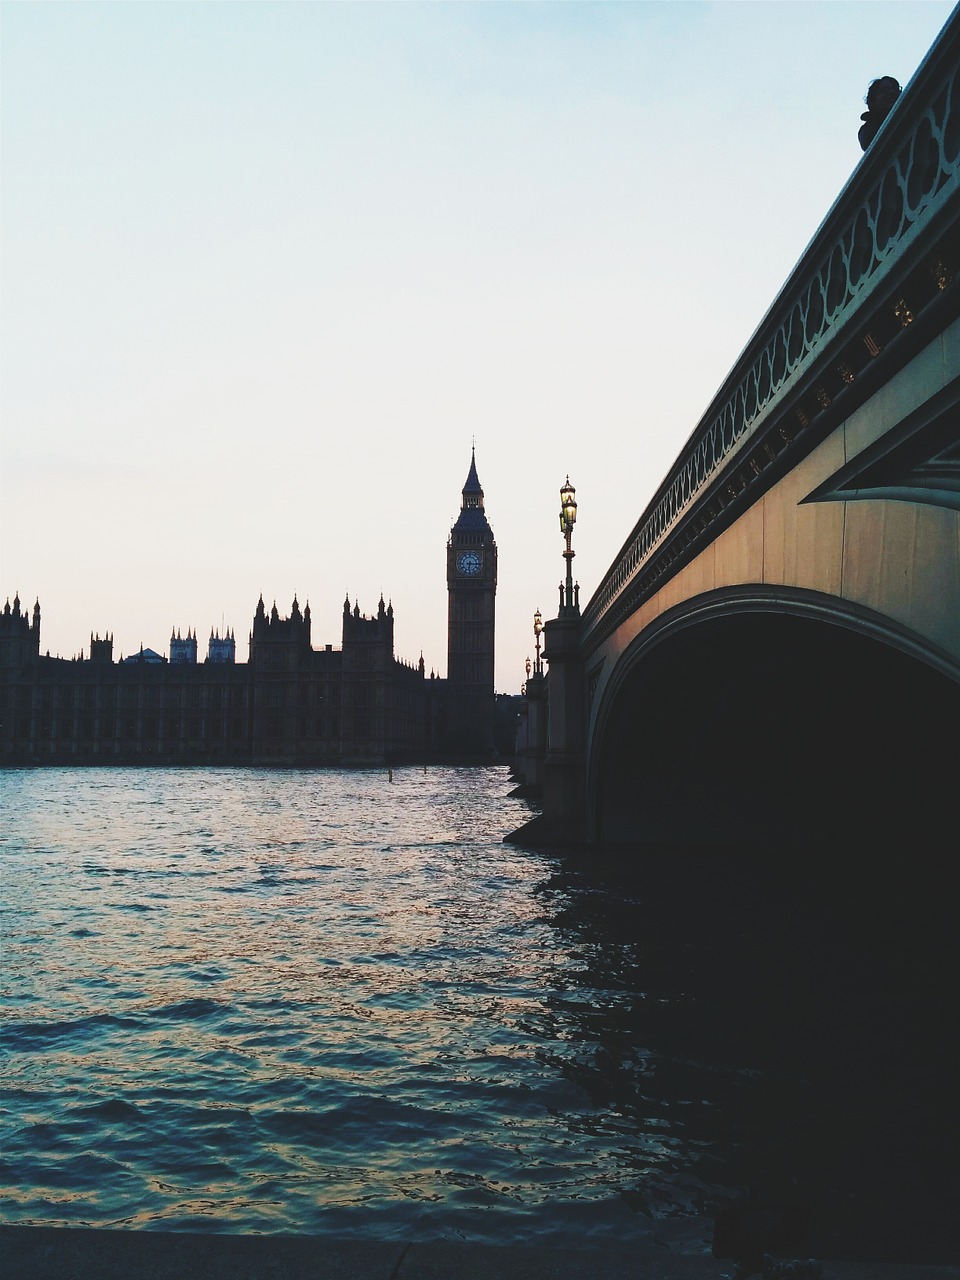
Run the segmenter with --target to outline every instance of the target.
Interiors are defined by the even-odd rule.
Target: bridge
[[[956,10],[849,180],[583,611],[575,592],[562,590],[559,614],[544,625],[545,676],[536,668],[527,683],[517,760],[521,779],[543,798],[539,832],[593,843],[718,841],[936,838],[955,828],[960,777],[960,163],[960,12]]]

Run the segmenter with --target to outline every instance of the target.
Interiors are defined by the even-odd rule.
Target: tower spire
[[[482,511],[484,503],[484,497],[477,471],[475,457],[475,446],[472,446],[470,467],[462,491],[462,510],[477,508]]]

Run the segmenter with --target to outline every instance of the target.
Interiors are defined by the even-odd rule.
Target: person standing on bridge
[[[885,76],[870,82],[865,100],[868,110],[861,115],[862,125],[857,135],[863,152],[867,149],[901,93],[901,86],[893,76]]]

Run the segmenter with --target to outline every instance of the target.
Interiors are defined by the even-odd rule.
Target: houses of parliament
[[[312,647],[310,607],[293,600],[288,617],[258,601],[250,630],[248,663],[237,662],[234,633],[211,633],[205,661],[199,661],[196,633],[171,634],[169,660],[148,649],[114,662],[112,636],[92,636],[88,658],[63,659],[41,654],[39,601],[28,612],[17,597],[0,613],[0,765],[126,764],[198,764],[355,767],[435,761],[484,762],[511,750],[511,710],[494,696],[494,653],[497,550],[472,454],[459,513],[447,541],[448,643],[446,678],[426,675],[423,659],[411,667],[394,656],[394,609],[381,598],[374,616],[363,615],[357,602],[343,601],[341,646]]]

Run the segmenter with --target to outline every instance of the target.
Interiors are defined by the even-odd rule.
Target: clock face
[[[459,573],[466,576],[474,576],[480,573],[482,565],[482,561],[480,553],[473,551],[464,551],[457,556],[457,568]]]

